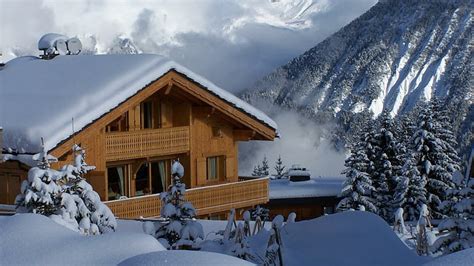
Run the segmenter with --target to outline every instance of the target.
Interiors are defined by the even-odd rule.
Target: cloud
[[[36,47],[37,41],[44,33],[55,32],[78,37],[82,40],[88,50],[98,53],[105,53],[116,43],[118,36],[130,38],[142,52],[163,54],[189,67],[227,89],[236,92],[251,86],[255,80],[313,46],[375,4],[376,0],[285,0],[273,1],[255,0],[223,1],[207,0],[194,1],[188,0],[164,0],[160,1],[144,0],[131,1],[115,0],[62,1],[52,0],[0,0],[0,50],[3,54],[1,61],[6,61],[16,56],[28,54],[38,54]]]
[[[239,145],[239,175],[250,175],[252,170],[255,165],[260,163],[265,155],[268,159],[271,169],[270,173],[273,173],[274,163],[280,154],[287,169],[293,164],[298,164],[309,169],[313,177],[318,176],[323,176],[336,177],[341,176],[341,172],[344,167],[345,154],[334,150],[333,145],[324,136],[325,131],[329,129],[331,125],[319,125],[292,112],[287,111],[281,112],[274,118],[279,127],[280,138],[272,142],[262,141],[257,142],[255,141],[243,143]]]

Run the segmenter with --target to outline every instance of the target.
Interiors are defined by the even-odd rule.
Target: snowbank
[[[457,252],[444,256],[440,257],[429,262],[423,265],[428,266],[450,266],[454,265],[459,266],[470,266],[474,265],[474,248],[470,248],[472,249],[469,249]]]
[[[21,147],[30,152],[36,152],[39,147],[39,136],[45,136],[45,146],[48,151],[72,134],[70,119],[74,118],[74,130],[79,131],[93,121],[109,111],[169,71],[174,70],[193,80],[210,92],[251,116],[273,128],[277,128],[276,123],[265,114],[237,97],[184,67],[162,56],[147,54],[139,55],[92,55],[58,56],[50,60],[45,60],[33,57],[20,57],[7,62],[5,66],[0,72],[0,83],[2,87],[0,101],[0,124],[4,126],[4,145],[8,147],[17,148]],[[27,108],[16,108],[20,105],[29,107]],[[48,125],[43,124],[47,119]]]
[[[420,257],[406,247],[386,223],[378,216],[368,212],[360,212],[354,211],[324,216],[316,219],[298,222],[286,225],[282,231],[282,240],[284,247],[284,257],[285,265],[400,265],[420,265],[428,259]]]
[[[141,233],[110,233],[97,236],[83,236],[60,225],[45,216],[33,214],[19,214],[12,216],[0,217],[0,265],[116,265],[123,260],[141,254],[152,252],[160,251],[165,249],[152,237]]]
[[[155,252],[139,255],[125,260],[119,264],[120,266],[135,265],[207,265],[223,265],[227,266],[240,265],[255,265],[244,260],[234,257],[217,253],[206,252],[202,251],[191,251],[177,250],[175,251],[169,251]]]

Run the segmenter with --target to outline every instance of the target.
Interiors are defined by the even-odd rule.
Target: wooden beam
[[[242,130],[236,129],[233,131],[234,139],[234,140],[239,141],[248,141],[252,139],[256,136],[256,131],[252,130]]]
[[[164,93],[165,95],[169,95],[173,86],[174,85],[170,82],[167,87]]]

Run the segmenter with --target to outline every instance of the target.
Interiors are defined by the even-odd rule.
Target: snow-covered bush
[[[427,205],[423,204],[421,207],[420,211],[420,215],[417,223],[416,230],[416,250],[419,255],[428,255],[429,253],[429,245],[428,236],[426,228],[427,226],[431,227],[430,216]]]
[[[275,266],[283,264],[283,257],[282,250],[281,233],[280,231],[282,227],[284,219],[282,215],[277,215],[272,222],[272,228],[270,231],[270,238],[269,238],[266,250],[265,257],[264,265],[275,265]]]
[[[79,146],[74,146],[73,150],[75,154],[75,158],[74,165],[65,165],[61,170],[57,171],[50,168],[49,161],[53,160],[45,151],[35,156],[39,161],[38,167],[31,168],[28,175],[28,179],[22,185],[22,193],[17,196],[17,212],[30,212],[42,214],[49,217],[58,223],[75,231],[81,232],[83,234],[98,234],[114,230],[117,226],[115,218],[113,214],[107,206],[101,202],[99,195],[95,192],[90,184],[86,182],[83,176],[89,171],[95,169],[95,167],[87,165],[84,160],[85,152]]]
[[[262,228],[264,228],[265,223],[269,218],[269,209],[261,207],[262,206],[258,205],[255,208],[250,211],[250,215],[252,220],[255,221],[253,231],[252,233],[255,234],[259,232]]]
[[[163,245],[169,249],[187,249],[196,248],[196,242],[204,237],[203,229],[201,224],[195,220],[196,212],[193,206],[190,202],[186,202],[184,196],[186,191],[185,184],[180,181],[184,174],[184,167],[177,161],[173,161],[172,170],[173,185],[168,188],[168,191],[160,194],[160,198],[162,202],[162,206],[160,214],[162,219],[156,222],[148,222],[144,223],[144,228],[145,233],[151,234],[160,241]]]
[[[21,193],[16,198],[17,212],[22,213],[36,213],[48,216],[57,212],[60,205],[60,197],[61,187],[55,182],[62,177],[62,173],[50,168],[50,162],[55,161],[55,158],[47,154],[47,153],[43,146],[43,152],[36,154],[32,158],[39,162],[37,166],[30,169],[28,173],[28,178],[22,182],[21,189]]]
[[[115,230],[117,224],[114,216],[110,209],[100,200],[100,196],[95,192],[90,184],[85,180],[84,175],[96,168],[88,165],[85,161],[85,151],[75,144],[73,151],[75,156],[73,165],[65,165],[61,170],[64,174],[61,180],[62,185],[61,202],[61,207],[56,215],[50,217],[58,222],[62,219],[62,223],[73,229],[75,228],[84,234],[97,234],[104,233]]]
[[[245,226],[244,224],[240,222],[237,226],[235,233],[234,243],[230,251],[233,256],[246,260],[250,261],[254,261],[255,259],[255,255],[249,245],[248,236],[245,232],[246,231]]]
[[[458,188],[448,191],[448,197],[449,199],[442,203],[442,207],[449,213],[449,218],[446,218],[439,224],[438,229],[442,234],[432,246],[432,251],[436,252],[440,251],[444,253],[450,253],[474,247],[474,179],[471,178],[463,184],[459,184]]]

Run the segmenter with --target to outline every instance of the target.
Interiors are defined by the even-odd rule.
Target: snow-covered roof
[[[7,62],[5,66],[0,72],[0,123],[4,128],[4,146],[17,148],[21,147],[30,152],[38,152],[40,137],[44,137],[46,150],[50,150],[63,140],[68,138],[72,133],[71,119],[74,118],[75,132],[79,131],[94,120],[106,113],[169,71],[174,70],[190,78],[215,95],[221,98],[242,111],[276,130],[277,126],[275,122],[264,113],[230,93],[184,67],[162,56],[147,54],[138,55],[92,55],[58,56],[50,60],[45,60],[32,56],[20,57]]]
[[[302,198],[325,197],[330,197],[339,195],[343,187],[344,177],[319,177],[317,178],[313,178],[307,181],[296,182],[292,182],[287,179],[282,179],[270,180],[269,187],[269,195],[270,199],[279,199]]]

